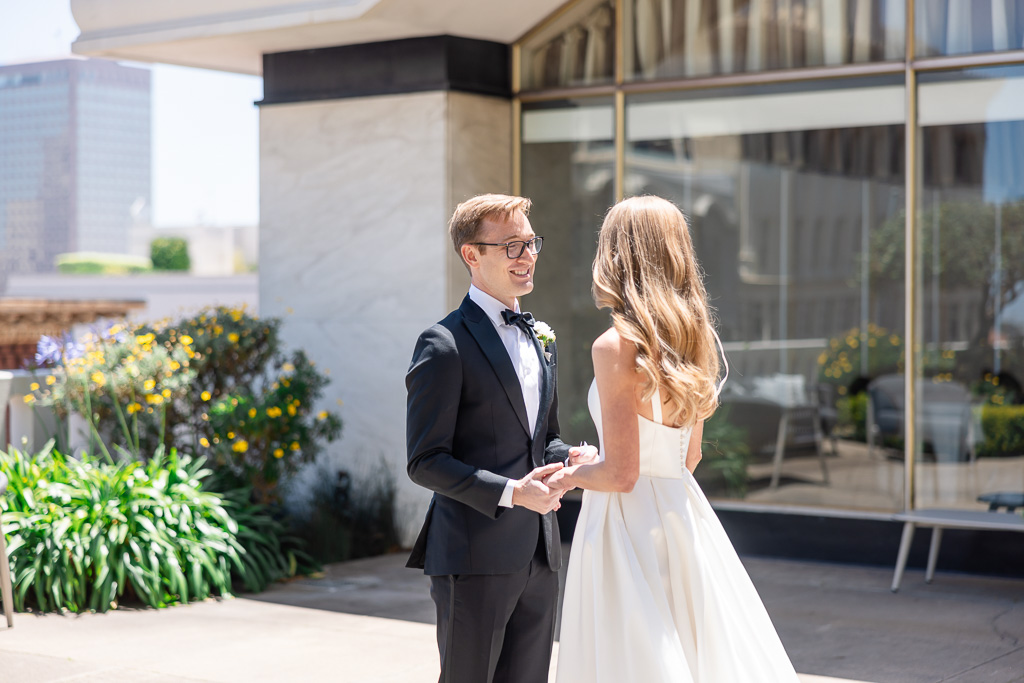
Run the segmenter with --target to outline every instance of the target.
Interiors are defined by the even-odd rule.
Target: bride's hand
[[[591,464],[598,461],[598,449],[594,446],[584,443],[578,447],[571,447],[568,452],[568,466]]]
[[[545,477],[543,482],[551,491],[559,491],[560,495],[576,487],[571,480],[571,475],[575,468],[573,467],[565,467]]]

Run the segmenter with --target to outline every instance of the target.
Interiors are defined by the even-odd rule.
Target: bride
[[[593,269],[596,306],[611,309],[613,326],[593,343],[594,381],[587,402],[601,438],[599,461],[565,468],[549,477],[549,486],[585,488],[570,557],[563,601],[557,676],[559,683],[641,682],[704,683],[796,683],[797,676],[767,613],[721,525],[691,473],[701,458],[702,422],[714,412],[719,394],[717,341],[686,221],[679,209],[664,199],[649,196],[628,199],[611,208],[602,225]]]

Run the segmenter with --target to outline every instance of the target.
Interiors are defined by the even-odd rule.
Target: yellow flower
[[[161,395],[155,394],[148,394],[145,398],[148,404],[158,405],[162,403],[164,399]]]
[[[295,406],[291,404],[287,406],[287,411],[290,417],[291,416],[295,416],[296,414],[296,410]]]
[[[180,341],[183,345],[187,346],[192,345],[194,341],[192,337],[188,335],[184,335],[180,337]]]
[[[138,345],[143,346],[150,344],[154,341],[155,337],[151,332],[145,335],[137,336],[135,340]]]
[[[223,333],[223,327],[220,325],[216,325],[213,330],[214,336],[218,336]]]
[[[239,342],[239,335],[233,332],[228,334],[228,338],[230,342],[234,344]]]
[[[41,386],[37,383],[34,382],[30,384],[30,390],[33,391],[38,391],[40,387]]]
[[[255,418],[257,414],[257,410],[255,408],[251,408],[248,412],[248,416],[251,418]]]
[[[151,391],[155,388],[155,380],[151,379],[147,379],[144,383],[144,390],[148,392]]]
[[[282,458],[284,454],[284,453],[283,449],[279,448],[278,448],[273,451],[274,458]]]
[[[140,411],[142,407],[139,403],[133,402],[127,406],[127,411],[129,415],[133,415],[135,413]]]
[[[161,393],[164,398],[169,399],[171,396],[171,390],[165,388]]]
[[[102,372],[97,371],[92,373],[91,380],[97,385],[102,387],[106,384],[106,379]]]
[[[286,379],[282,379],[281,382],[284,387],[290,387],[290,380]]]
[[[170,369],[174,371],[178,370],[181,366],[180,365],[177,361],[171,361],[169,365]]]
[[[230,439],[234,439],[235,437],[235,436],[234,432],[230,432],[230,430],[227,435],[228,438]]]
[[[325,420],[328,416],[328,415],[327,411],[320,411],[317,415],[317,419],[321,420]]]
[[[297,451],[300,449],[300,445],[297,441],[293,441],[290,445],[290,449],[293,451]]]
[[[267,415],[272,418],[276,418],[281,416],[282,412],[280,408],[276,406],[267,409]]]
[[[56,381],[56,377],[52,375],[46,377],[46,381],[45,379],[47,385],[53,385]]]
[[[203,447],[208,448],[210,445],[209,440],[204,437],[200,438],[200,443]]]
[[[245,453],[248,449],[248,444],[246,440],[240,440],[232,444],[232,450],[239,453]]]
[[[30,394],[24,396],[24,401],[26,404],[30,404],[34,402],[36,400],[34,395]]]
[[[289,363],[285,363],[282,367],[283,372],[291,373],[295,371],[295,367],[293,364]]]

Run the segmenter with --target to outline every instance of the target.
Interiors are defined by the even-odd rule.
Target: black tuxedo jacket
[[[558,437],[556,380],[554,343],[546,351],[533,339],[542,367],[540,407],[533,434],[530,430],[521,386],[506,348],[486,313],[467,296],[460,308],[419,335],[407,376],[407,469],[411,480],[435,492],[409,562],[408,567],[423,568],[428,575],[505,574],[525,568],[538,548],[538,534],[543,533],[549,566],[555,571],[561,566],[561,551],[556,518],[553,512],[542,516],[523,507],[507,508],[498,505],[508,479],[519,479],[539,465],[566,461],[569,447]]]

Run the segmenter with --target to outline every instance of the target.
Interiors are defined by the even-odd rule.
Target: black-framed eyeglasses
[[[489,243],[475,242],[470,244],[481,246],[498,246],[505,247],[508,259],[519,259],[528,247],[532,255],[538,255],[542,249],[544,237],[537,236],[532,239],[527,241],[512,241],[505,243]]]

